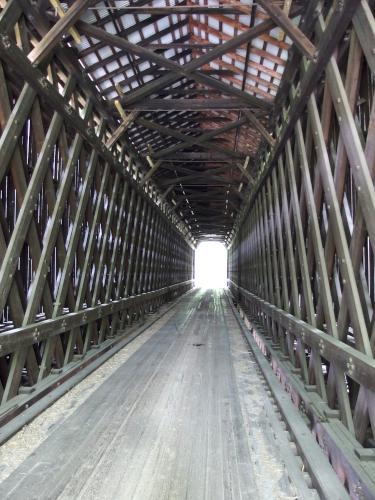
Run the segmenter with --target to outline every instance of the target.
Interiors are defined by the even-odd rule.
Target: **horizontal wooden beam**
[[[189,202],[197,201],[202,200],[206,200],[208,197],[210,200],[217,199],[222,200],[225,195],[225,191],[223,190],[210,190],[212,191],[208,191],[204,192],[203,191],[195,192],[190,192],[185,194],[178,197],[177,198],[178,202],[186,200],[189,200]],[[220,196],[220,198],[216,197]]]
[[[204,178],[216,180],[223,180],[223,178],[217,175],[223,173],[227,174],[229,170],[228,166],[221,167],[217,168],[206,169],[202,171],[196,171],[191,174],[163,180],[160,180],[160,184],[164,186],[169,185],[172,183],[181,182],[188,180]]]
[[[167,155],[163,157],[163,161],[168,162],[190,162],[188,161],[197,162],[228,162],[228,158],[226,156],[219,154],[215,152],[178,152],[178,153]],[[245,159],[247,154],[241,153],[237,153],[237,157]]]
[[[311,347],[315,347],[318,349],[324,349],[324,357],[328,360],[334,362],[346,374],[349,370],[352,362],[357,368],[351,373],[351,377],[358,383],[363,385],[368,389],[375,390],[375,364],[373,360],[361,352],[318,328],[283,310],[237,285],[234,285],[251,301],[256,303],[266,315],[272,318],[272,320],[295,335],[299,338],[303,338],[304,343]]]
[[[203,147],[212,147],[212,145],[207,146],[207,141],[223,133],[239,127],[245,123],[246,119],[244,118],[234,122],[232,122],[225,126],[217,129],[215,131],[204,134],[197,137],[188,136],[180,133],[178,131],[171,128],[165,127],[158,124],[142,118],[138,118],[137,123],[146,127],[157,131],[164,135],[173,137],[183,142],[161,151],[156,152],[154,155],[154,159],[159,159],[170,154],[190,146],[199,144]],[[220,152],[227,155],[229,154],[232,156],[233,151],[225,151],[223,147],[216,146],[216,151]]]
[[[211,89],[196,87],[182,88],[176,87],[178,88],[172,88],[158,91],[158,97],[165,96],[175,95],[180,96],[205,95],[214,95],[216,96],[222,93],[215,89]]]
[[[174,178],[164,180],[164,181],[159,180],[159,184],[164,187],[177,183],[179,184],[183,184],[187,181],[201,181],[205,182],[206,181],[212,181],[227,182],[227,177],[221,177],[217,175],[213,175],[209,173],[209,169],[205,172],[201,172],[193,175],[182,176]]]
[[[188,42],[184,43],[180,42],[171,42],[170,44],[162,43],[148,43],[146,42],[141,44],[146,48],[153,50],[161,50],[178,49],[201,50],[212,49],[222,44],[216,43],[208,43]]]
[[[186,286],[192,281],[186,281],[135,296],[124,298],[84,309],[83,310],[66,314],[40,322],[34,323],[7,331],[2,332],[2,341],[0,347],[0,355],[4,355],[12,352],[21,345],[26,346],[39,342],[68,331],[93,322],[99,319],[123,310],[128,307],[136,305],[160,296],[180,287]],[[35,331],[39,332],[37,338],[35,336]]]
[[[118,75],[124,75],[124,80],[120,83],[123,85],[125,84],[130,86],[133,81],[137,81],[138,77],[143,77],[150,75],[155,78],[159,78],[166,74],[170,74],[170,72],[166,70],[161,69],[158,67],[150,67],[139,72],[139,74],[134,74],[130,77],[125,76],[127,69],[133,69],[131,64],[124,66],[118,68],[112,72],[104,75],[95,81],[99,84],[105,82]],[[206,76],[211,76],[232,77],[235,73],[230,69],[205,69],[200,72]],[[107,95],[114,91],[115,85],[111,85],[103,90],[103,94]],[[183,56],[175,55],[173,58],[174,60]],[[124,104],[126,104],[126,102],[123,98]]]
[[[143,101],[127,106],[127,109],[132,110],[144,111],[177,110],[205,111],[210,110],[240,110],[247,106],[241,99],[233,98],[214,98],[206,99],[202,99],[144,99]],[[248,105],[249,111],[252,106]]]
[[[91,7],[90,10],[101,11],[116,11],[116,14],[120,15],[137,14],[145,14],[161,16],[176,14],[181,15],[204,14],[210,15],[211,14],[249,14],[250,10],[249,6],[242,4],[223,4],[219,6],[182,5],[163,7],[144,6],[114,7]]]

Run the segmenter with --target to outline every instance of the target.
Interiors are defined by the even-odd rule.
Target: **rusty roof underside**
[[[303,8],[303,2],[287,0],[273,1],[231,0],[224,3],[209,0],[173,2],[168,0],[146,1],[105,1],[89,3],[62,42],[74,50],[80,63],[94,84],[108,112],[116,118],[119,128],[110,145],[124,135],[142,160],[144,184],[152,178],[177,215],[185,222],[195,240],[211,238],[225,241],[233,229],[235,219],[257,172],[257,159],[264,146],[274,140],[271,134],[274,103],[288,58],[288,50],[293,42],[283,27],[286,21],[297,28]],[[58,12],[47,2],[40,2],[51,25],[59,20]],[[65,13],[75,2],[61,3]]]

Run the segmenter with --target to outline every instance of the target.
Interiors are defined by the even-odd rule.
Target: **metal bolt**
[[[5,49],[9,49],[11,47],[11,43],[10,39],[8,35],[2,34],[1,37],[1,43]]]

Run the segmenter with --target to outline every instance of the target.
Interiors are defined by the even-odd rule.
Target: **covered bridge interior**
[[[96,498],[129,499],[375,499],[375,260],[375,104],[374,100],[375,34],[373,0],[31,0],[0,0],[0,497],[14,499]],[[228,288],[217,290],[194,289],[194,251],[202,241],[221,241],[228,253]]]

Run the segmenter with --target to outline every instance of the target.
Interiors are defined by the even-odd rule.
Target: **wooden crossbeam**
[[[275,140],[269,133],[266,129],[260,122],[259,120],[254,120],[254,114],[250,113],[245,109],[244,108],[243,112],[246,117],[251,125],[255,126],[254,127],[262,136],[268,143],[272,148],[275,144]]]
[[[59,0],[49,0],[49,3],[53,6],[59,17],[59,18],[63,18],[65,16],[65,12],[61,5]],[[68,30],[70,34],[76,43],[79,44],[81,43],[81,39],[79,34],[76,29],[72,27]]]
[[[361,0],[346,0],[342,6],[337,5],[330,18],[330,21],[321,38],[318,45],[318,53],[316,61],[311,61],[299,85],[297,92],[296,98],[292,105],[286,122],[280,133],[280,136],[268,161],[268,163],[246,203],[237,222],[240,223],[243,217],[248,214],[249,210],[253,207],[257,195],[271,173],[284,149],[286,144],[307,104],[308,101],[340,40],[353,17]]]
[[[181,49],[193,49],[191,50],[197,49],[202,50],[211,49],[216,47],[221,44],[216,43],[212,43],[206,42],[208,43],[188,42],[172,42],[169,44],[160,43],[156,42],[152,43],[146,43],[146,42],[142,44],[145,47],[152,50],[158,50]]]
[[[6,33],[4,32],[9,32],[14,29],[14,26],[18,19],[21,14],[21,7],[17,1],[13,0],[8,0],[5,5],[1,4],[2,8],[0,15],[0,31]]]
[[[167,186],[171,184],[179,183],[183,184],[187,181],[202,181],[200,180],[207,181],[226,181],[225,177],[219,177],[218,175],[214,175],[210,174],[210,168],[204,172],[200,172],[195,174],[168,179],[160,182],[161,186]]]
[[[220,57],[225,53],[230,52],[273,29],[276,25],[272,19],[268,19],[238,36],[232,38],[226,42],[218,45],[205,55],[193,60],[184,66],[185,70],[190,72]],[[126,98],[127,105],[134,103],[162,89],[180,79],[174,74],[168,74],[156,80],[152,81],[139,88],[127,93]],[[303,9],[299,8],[293,9],[291,16],[292,18],[299,15]],[[202,83],[208,84],[206,81]]]
[[[163,157],[163,161],[168,162],[227,162],[228,159],[225,155],[221,155],[215,152],[195,152],[179,152],[175,155],[173,154],[169,154]],[[242,153],[237,153],[238,157],[245,159],[246,155]]]
[[[126,50],[115,51],[117,52],[112,51],[111,55],[109,55],[103,60],[99,60],[87,66],[89,71],[94,71],[102,67],[103,64],[108,64],[117,60],[127,54]],[[170,26],[169,26],[157,31],[143,40],[140,40],[139,44],[143,46],[148,47],[154,43],[159,44],[160,39],[162,39],[170,33]],[[119,36],[127,38],[136,31],[140,30],[149,24],[137,23],[134,26],[119,32]],[[84,58],[92,52],[97,50],[97,45],[104,46],[103,41],[80,52],[80,57]],[[179,21],[172,26],[176,30],[182,29],[186,24],[186,20],[182,21]],[[179,39],[178,43],[182,44],[191,42],[188,35],[184,35]],[[101,23],[96,23],[96,26],[101,26]],[[125,65],[126,68],[129,65]]]
[[[163,68],[169,69],[172,73],[158,79],[154,85],[146,84],[143,92],[137,94],[138,99],[134,98],[134,94],[126,96],[126,104],[129,105],[161,88],[163,88],[184,76],[214,88],[221,90],[227,94],[236,96],[242,99],[246,103],[262,109],[270,109],[270,104],[264,100],[260,99],[229,85],[224,82],[203,74],[197,70],[202,66],[226,53],[242,45],[262,33],[274,27],[273,20],[264,22],[221,45],[183,66],[139,45],[134,44],[118,36],[109,33],[104,30],[80,21],[78,25],[81,32],[105,42],[109,45],[124,49],[140,58],[154,63]]]
[[[123,121],[108,140],[106,144],[107,147],[110,148],[115,144],[126,131],[133,122],[138,115],[139,114],[137,111],[133,111],[127,115],[123,118]]]
[[[150,156],[146,156],[147,160],[151,168],[145,175],[141,181],[140,180],[140,184],[141,186],[145,184],[153,175],[157,170],[161,164],[163,162],[160,160],[155,163],[153,161],[151,157]]]
[[[175,177],[176,178],[162,180],[161,183],[164,186],[173,183],[196,179],[204,178],[216,180],[224,180],[216,174],[223,173],[228,173],[228,166],[221,167],[215,168],[206,169],[201,171],[196,171],[191,174],[183,176]]]
[[[107,107],[102,102],[99,97],[99,95],[94,83],[82,69],[72,48],[68,46],[64,47],[57,46],[56,57],[62,63],[69,73],[76,77],[77,83],[84,91],[95,103],[102,116],[108,119],[109,115]],[[49,31],[49,24],[44,15],[37,10],[28,0],[16,0],[15,4],[12,2],[8,1],[7,5],[11,3],[13,6],[12,10],[16,10],[16,6],[22,7],[24,13],[30,23],[43,38]]]
[[[34,48],[28,55],[29,60],[34,64],[38,65],[42,59],[46,57],[46,55],[51,53],[56,46],[61,40],[63,36],[75,23],[82,13],[94,0],[76,0],[73,5],[69,8],[61,19],[57,21],[55,25],[50,30]]]
[[[158,99],[144,99],[143,101],[127,106],[127,109],[142,111],[177,110],[205,111],[208,110],[240,110],[247,106],[250,110],[252,106],[244,104],[242,100],[237,98],[221,98],[199,99]],[[247,114],[251,116],[251,123],[258,123],[257,128],[265,130],[259,123],[258,119],[247,109]],[[190,90],[193,95],[194,91]],[[202,89],[201,92],[205,92]],[[199,90],[195,92],[196,94]]]
[[[241,164],[237,162],[236,165],[237,167],[246,178],[252,183],[253,183],[253,179],[252,177],[247,170],[248,165],[251,157],[247,156],[245,161],[244,165]]]
[[[258,0],[258,2],[280,28],[282,28],[289,37],[293,40],[295,44],[306,57],[312,60],[317,55],[315,46],[293,22],[281,8],[270,0]]]
[[[275,101],[274,115],[277,116],[281,113],[281,106],[289,93],[291,83],[294,82],[296,74],[299,71],[302,52],[293,46],[289,49],[289,56],[288,61],[285,67],[283,76]],[[312,37],[314,29],[320,10],[320,0],[311,0],[306,4],[306,8],[301,20],[300,28],[308,37]]]
[[[250,11],[248,6],[239,4],[222,4],[218,6],[182,5],[163,7],[143,6],[115,7],[111,6],[95,7],[91,7],[90,10],[99,10],[116,11],[116,14],[120,16],[128,14],[145,14],[161,16],[176,14],[182,15],[205,14],[209,15],[212,14],[249,14]]]
[[[177,198],[178,202],[183,201],[187,199],[190,202],[198,201],[203,199],[204,200],[208,198],[211,200],[215,198],[215,196],[220,195],[222,200],[222,196],[226,193],[222,190],[210,190],[212,191],[204,192],[190,192]]]
[[[212,95],[216,96],[220,95],[220,91],[215,89],[211,89],[195,87],[191,87],[186,88],[178,87],[159,91],[158,94],[159,97],[166,96],[181,96],[202,95],[206,95],[204,96]],[[145,99],[146,103],[149,100]],[[132,105],[129,107],[136,106],[136,105]]]
[[[156,152],[154,156],[155,159],[163,158],[165,156],[190,146],[199,144],[210,149],[211,149],[212,145],[207,145],[207,141],[222,133],[227,132],[233,129],[237,128],[245,123],[246,119],[244,118],[205,134],[195,137],[187,136],[173,129],[159,125],[143,118],[138,118],[137,123],[147,128],[150,128],[159,132],[164,135],[170,136],[182,141],[184,142],[181,143],[161,151]],[[232,151],[228,151],[221,147],[215,145],[215,150],[227,155],[237,154]]]
[[[127,70],[132,69],[132,63],[127,64],[129,65],[121,66],[108,73],[106,73],[102,76],[97,78],[96,81],[99,84],[107,81],[119,75],[126,75]],[[236,73],[232,68],[214,69],[209,68],[201,70],[201,73],[206,76],[223,77],[233,77]],[[155,67],[149,67],[139,72],[139,76],[143,77],[150,75],[155,78],[159,78],[169,73],[169,71],[160,69],[161,68],[153,66]],[[130,77],[124,77],[124,80],[120,83],[130,86],[133,81],[137,81],[137,75],[135,73]],[[103,90],[103,94],[106,95],[110,94],[116,87],[115,85],[111,85]],[[183,57],[184,54],[180,53],[174,55],[170,60],[175,60]],[[127,101],[123,98],[123,102],[125,105]],[[121,58],[119,54],[116,54],[117,58]],[[102,66],[107,63],[102,62]]]
[[[7,35],[0,36],[0,57],[12,66],[17,73],[21,75],[30,86],[64,118],[87,142],[100,156],[107,163],[117,172],[126,179],[128,183],[139,195],[142,199],[146,199],[157,209],[159,214],[164,220],[169,221],[167,215],[159,209],[158,205],[142,190],[132,176],[125,170],[123,165],[96,135],[92,127],[87,127],[87,125],[77,112],[70,106],[67,101],[48,81],[41,72],[31,63],[27,57]],[[132,145],[128,144],[129,151],[132,151]]]
[[[317,59],[310,63],[307,70],[300,83],[298,91],[298,97],[294,103],[290,111],[289,118],[283,131],[282,136],[275,147],[272,157],[276,160],[283,149],[306,105],[310,96],[315,88],[317,83],[340,39],[358,6],[360,0],[347,0],[342,8],[337,8],[332,17],[330,22],[321,39],[318,45],[318,52]]]
[[[175,185],[176,184],[173,184],[171,185],[161,194],[160,199],[162,201],[164,201],[170,192],[174,189]]]

